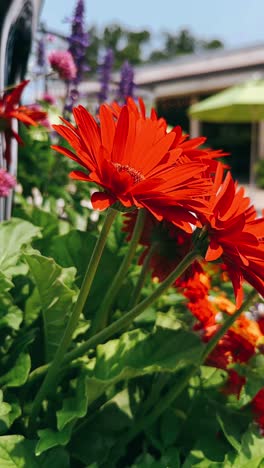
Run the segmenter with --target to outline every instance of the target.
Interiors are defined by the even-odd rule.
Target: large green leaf
[[[180,329],[173,330],[165,328],[157,328],[153,333],[147,333],[138,329],[125,333],[119,338],[98,346],[96,352],[96,359],[94,369],[87,369],[90,376],[89,383],[89,400],[90,402],[100,395],[108,385],[115,383],[121,380],[133,378],[137,376],[159,372],[176,372],[191,364],[199,364],[200,359],[203,346],[199,338],[193,333]]]
[[[12,368],[8,370],[8,372],[0,376],[0,384],[1,386],[5,385],[7,387],[19,387],[25,383],[29,374],[31,366],[31,360],[29,354],[23,352],[19,354]]]
[[[0,270],[10,277],[14,274],[22,274],[26,272],[26,266],[20,262],[21,250],[22,246],[30,243],[32,239],[40,236],[40,229],[28,222],[14,217],[12,220],[3,222],[0,225]]]
[[[73,396],[64,399],[61,409],[57,411],[57,424],[58,430],[48,429],[38,430],[39,439],[36,448],[36,455],[40,455],[53,447],[60,446],[65,446],[70,441],[72,430],[77,419],[84,417],[87,413],[88,401],[87,385],[85,376],[81,375],[74,383],[76,387],[72,389]]]
[[[22,311],[15,305],[12,297],[8,291],[14,286],[12,282],[0,271],[0,329],[8,327],[14,330],[18,330],[22,321],[23,317]]]
[[[38,431],[39,440],[36,446],[35,453],[38,456],[50,449],[54,447],[67,445],[70,439],[73,427],[73,423],[69,423],[71,424],[66,425],[62,431],[55,431],[51,429],[44,429]]]
[[[73,286],[74,283],[75,269],[71,268],[64,269],[57,265],[53,259],[47,258],[40,255],[33,254],[31,255],[24,255],[29,266],[38,290],[43,314],[46,360],[50,362],[56,350],[64,332],[67,318],[72,308],[73,303],[76,297],[76,291]]]
[[[34,442],[27,440],[25,440],[23,436],[19,435],[10,435],[6,436],[0,436],[0,464],[1,468],[39,468],[40,466],[37,462],[36,458],[34,455]]]
[[[8,401],[4,402],[3,399],[3,393],[1,390],[0,395],[0,433],[1,435],[6,433],[13,423],[21,414],[21,409],[19,405],[18,401],[14,396],[10,395],[8,397]]]
[[[53,257],[58,264],[64,267],[69,267],[74,266],[77,270],[76,284],[80,287],[96,242],[96,237],[90,233],[75,230],[71,230],[68,234],[54,238],[51,243],[47,254]],[[114,276],[117,271],[122,259],[106,247],[101,258],[95,278],[93,282],[87,303],[86,308],[90,316],[98,310],[102,297],[102,293],[104,293],[107,286],[110,285]]]

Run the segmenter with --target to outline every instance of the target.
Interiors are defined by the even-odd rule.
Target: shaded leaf
[[[52,449],[38,457],[38,460],[40,468],[71,468],[70,463],[70,459],[68,454],[65,449],[64,449],[60,447],[55,447],[57,448]]]
[[[130,468],[143,468],[147,467],[152,468],[180,468],[179,452],[177,448],[171,448],[166,450],[164,454],[157,460],[152,456],[148,453],[146,453],[137,458],[136,462]]]
[[[52,256],[58,264],[64,267],[69,267],[74,266],[77,270],[76,284],[80,287],[84,276],[97,239],[95,235],[87,232],[72,230],[68,234],[54,238],[51,243],[47,254]],[[118,257],[115,253],[111,252],[109,248],[105,247],[98,268],[96,275],[94,279],[86,306],[87,314],[92,315],[97,311],[101,301],[102,295],[102,291],[105,292],[106,286],[110,284],[122,261],[122,257]]]
[[[161,418],[160,425],[160,432],[162,443],[164,447],[168,447],[176,442],[180,429],[185,417],[184,413],[180,414],[172,408],[171,408],[164,412]]]
[[[111,401],[104,406],[81,430],[76,432],[73,437],[70,444],[71,451],[76,458],[86,465],[89,465],[96,462],[101,466],[102,462],[106,462],[106,466],[112,467],[112,461],[108,457],[110,450],[116,443],[121,436],[131,424],[131,420],[126,413],[122,409],[117,398],[114,403]],[[121,455],[123,453],[124,447],[119,447]]]
[[[241,442],[240,444],[241,436],[241,432],[238,425],[236,420],[230,415],[225,414],[221,414],[217,413],[217,419],[224,434],[226,438],[230,444],[235,450],[239,452],[241,448]]]

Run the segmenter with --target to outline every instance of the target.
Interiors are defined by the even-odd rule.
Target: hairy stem
[[[129,304],[129,308],[131,308],[135,306],[138,302],[142,288],[145,282],[148,272],[149,272],[150,262],[155,251],[157,247],[157,243],[153,243],[150,248],[144,260],[140,274],[136,285],[134,290]]]
[[[145,210],[143,209],[138,210],[137,218],[131,239],[128,246],[127,252],[113,281],[105,295],[103,299],[99,309],[96,314],[94,321],[92,325],[91,333],[95,334],[106,326],[108,322],[110,310],[125,277],[127,273],[132,260],[135,254],[142,231],[144,226],[145,216]]]

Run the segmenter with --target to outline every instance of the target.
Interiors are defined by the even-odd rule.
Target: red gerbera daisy
[[[101,105],[99,113],[100,125],[85,108],[79,106],[73,110],[76,127],[62,119],[65,125],[54,125],[55,130],[73,146],[75,153],[60,146],[53,146],[53,148],[82,165],[87,172],[75,171],[71,173],[71,177],[80,180],[93,182],[99,185],[104,191],[93,193],[91,201],[95,209],[103,210],[118,202],[127,210],[134,208],[146,208],[159,220],[168,219],[180,226],[190,230],[188,223],[196,223],[197,219],[190,212],[203,211],[207,206],[207,195],[211,190],[211,180],[200,176],[206,169],[205,164],[199,161],[186,161],[181,164],[174,164],[182,152],[181,148],[170,148],[176,136],[174,132],[166,133],[158,120],[143,117],[129,106],[125,105],[116,119],[108,105]]]
[[[205,259],[208,261],[214,261],[221,257],[227,268],[231,280],[233,284],[236,300],[237,307],[240,307],[243,297],[242,282],[243,278],[249,283],[262,295],[264,295],[264,218],[257,219],[256,209],[250,203],[250,199],[244,196],[244,188],[238,188],[237,183],[234,182],[229,171],[222,183],[223,169],[219,166],[215,179],[215,187],[217,195],[211,198],[211,204],[212,215],[208,215],[202,216],[202,223],[208,226],[209,246],[206,253]]]
[[[242,387],[245,383],[245,378],[241,376],[233,369],[228,368],[230,364],[247,362],[255,353],[263,337],[262,333],[258,324],[242,314],[220,340],[217,345],[206,359],[206,364],[215,367],[228,371],[228,379],[223,389],[223,393],[239,395]],[[222,313],[232,315],[236,309],[235,305],[222,295],[215,296],[210,294],[210,278],[203,274],[196,274],[187,280],[183,292],[188,299],[187,307],[197,320],[194,326],[194,330],[199,331],[201,337],[204,342],[209,342],[222,325],[219,322]]]
[[[23,143],[21,139],[17,133],[12,129],[11,123],[12,119],[16,119],[28,125],[37,125],[37,121],[44,119],[46,116],[46,112],[35,110],[25,106],[19,106],[19,102],[23,91],[25,87],[30,81],[24,81],[19,84],[10,92],[4,94],[2,98],[0,98],[0,131],[4,131],[5,137],[6,148],[5,149],[5,156],[6,162],[8,167],[10,163],[10,141],[13,136],[20,144]]]

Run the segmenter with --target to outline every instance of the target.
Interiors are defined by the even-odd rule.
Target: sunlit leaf
[[[75,272],[75,268],[70,268],[64,269],[57,265],[53,259],[47,258],[40,255],[24,255],[29,266],[35,282],[38,289],[43,317],[44,327],[45,347],[46,361],[51,360],[57,348],[65,329],[66,320],[72,308],[73,303],[76,297],[76,290],[72,286],[74,282]]]
[[[14,274],[25,273],[27,270],[27,266],[20,262],[21,250],[22,246],[30,243],[32,239],[40,236],[40,229],[32,224],[26,221],[14,217],[12,220],[3,222],[0,225],[0,270],[10,277]]]
[[[78,418],[84,417],[87,411],[88,401],[88,391],[87,387],[86,378],[81,376],[77,381],[76,388],[74,391],[74,397],[64,399],[62,409],[57,412],[57,423],[59,431],[63,430],[66,425],[71,422]]]
[[[24,439],[24,437],[20,435],[9,435],[5,436],[0,436],[0,464],[1,468],[40,468],[34,455],[34,442]]]
[[[25,383],[29,374],[31,366],[31,360],[29,354],[25,353],[21,353],[17,358],[12,368],[6,373],[0,377],[0,384],[1,386],[5,385],[7,387],[19,387]]]

